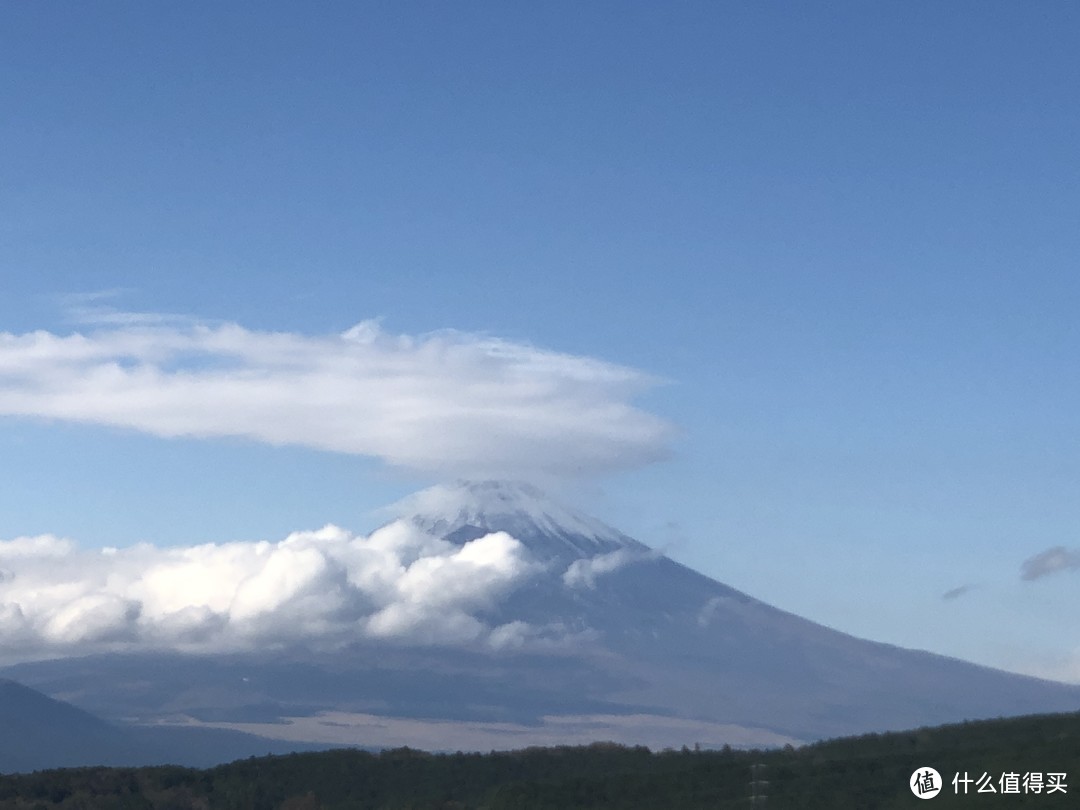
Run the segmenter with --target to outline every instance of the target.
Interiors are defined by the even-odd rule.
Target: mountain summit
[[[459,545],[493,531],[507,532],[547,565],[546,571],[508,594],[485,615],[494,624],[524,623],[533,628],[563,628],[592,640],[579,653],[622,683],[604,695],[653,711],[771,730],[801,739],[927,725],[972,718],[1080,708],[1080,688],[1002,672],[937,655],[859,639],[776,608],[681,565],[592,517],[559,505],[529,484],[483,481],[431,488],[404,502],[414,525]]]
[[[533,485],[523,482],[490,480],[480,481],[464,481],[449,485],[439,485],[422,491],[394,505],[395,511],[414,525],[432,534],[458,542],[465,542],[491,532],[504,531],[526,545],[531,553],[545,561],[559,560],[570,564],[574,560],[622,550],[647,553],[648,547],[598,520],[554,501]]]

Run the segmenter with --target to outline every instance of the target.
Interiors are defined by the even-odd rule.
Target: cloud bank
[[[43,331],[24,334],[0,333],[0,415],[44,418],[132,429],[164,437],[239,437],[275,445],[293,445],[380,458],[392,465],[430,473],[493,477],[595,473],[639,466],[664,457],[673,431],[668,423],[631,405],[632,398],[658,382],[642,372],[590,358],[557,353],[501,339],[453,331],[413,336],[388,334],[374,322],[364,322],[341,334],[319,336],[250,330],[238,325],[181,324],[144,318],[110,319],[111,327],[63,336]]]
[[[1033,581],[1060,571],[1080,569],[1080,550],[1068,549],[1062,546],[1053,547],[1031,557],[1023,562],[1021,569],[1021,579],[1029,581]]]
[[[65,655],[136,648],[174,649],[190,652],[240,651],[296,642],[325,647],[367,638],[407,643],[517,645],[543,631],[520,622],[491,626],[481,618],[498,597],[541,569],[517,540],[499,531],[457,547],[399,520],[364,538],[334,526],[292,534],[280,542],[239,542],[164,549],[145,544],[122,549],[79,551],[68,541],[48,535],[0,541],[0,649],[7,661],[47,655]]]

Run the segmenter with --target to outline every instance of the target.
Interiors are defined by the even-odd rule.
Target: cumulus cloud
[[[1068,549],[1062,546],[1055,546],[1025,560],[1021,567],[1021,576],[1023,580],[1033,581],[1057,572],[1067,570],[1074,570],[1080,568],[1080,550]]]
[[[664,457],[672,431],[668,423],[631,405],[633,397],[658,382],[642,372],[590,358],[563,354],[497,338],[448,330],[415,336],[390,334],[368,320],[341,334],[321,335],[255,331],[233,324],[209,325],[112,312],[94,331],[64,335],[41,331],[23,334],[0,333],[0,415],[45,418],[134,429],[163,437],[240,437],[276,445],[293,445],[380,458],[393,465],[428,472],[468,475],[567,475],[632,467]]]
[[[201,652],[250,649],[280,643],[301,642],[323,647],[366,638],[429,644],[481,643],[501,648],[527,638],[533,630],[522,623],[491,627],[478,617],[502,594],[541,569],[517,540],[499,531],[458,546],[439,539],[401,520],[366,536],[356,536],[336,526],[292,534],[280,542],[243,542],[162,548],[145,544],[123,549],[79,551],[71,543],[49,535],[0,542],[0,643],[8,658],[122,649],[133,646]]]

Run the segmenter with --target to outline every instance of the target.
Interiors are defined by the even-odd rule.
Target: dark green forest
[[[573,808],[655,809],[768,807],[807,810],[818,808],[907,808],[923,806],[907,785],[915,769],[926,765],[939,771],[946,785],[928,807],[1076,807],[1080,796],[1080,761],[1080,713],[973,722],[914,731],[839,739],[793,749],[758,751],[650,750],[604,743],[581,747],[535,748],[512,752],[431,754],[405,748],[372,753],[350,749],[247,759],[205,770],[174,767],[68,769],[0,776],[0,810],[103,808],[119,810],[187,810],[194,808],[233,810],[305,810],[337,808],[475,810],[569,810]],[[1003,774],[1043,774],[1043,792],[1001,793]],[[955,773],[971,777],[968,795],[954,795],[952,780]],[[1047,792],[1050,773],[1063,773],[1066,792]],[[984,773],[998,793],[976,792]]]

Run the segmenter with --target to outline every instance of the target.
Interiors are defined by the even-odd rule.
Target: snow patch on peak
[[[538,488],[528,483],[509,481],[460,481],[452,485],[439,485],[422,491],[401,501],[394,507],[397,514],[408,516],[412,523],[428,532],[444,537],[466,527],[487,531],[505,531],[536,551],[535,538],[540,537],[562,540],[555,556],[583,557],[620,548],[647,550],[645,546],[598,520],[552,501]]]

